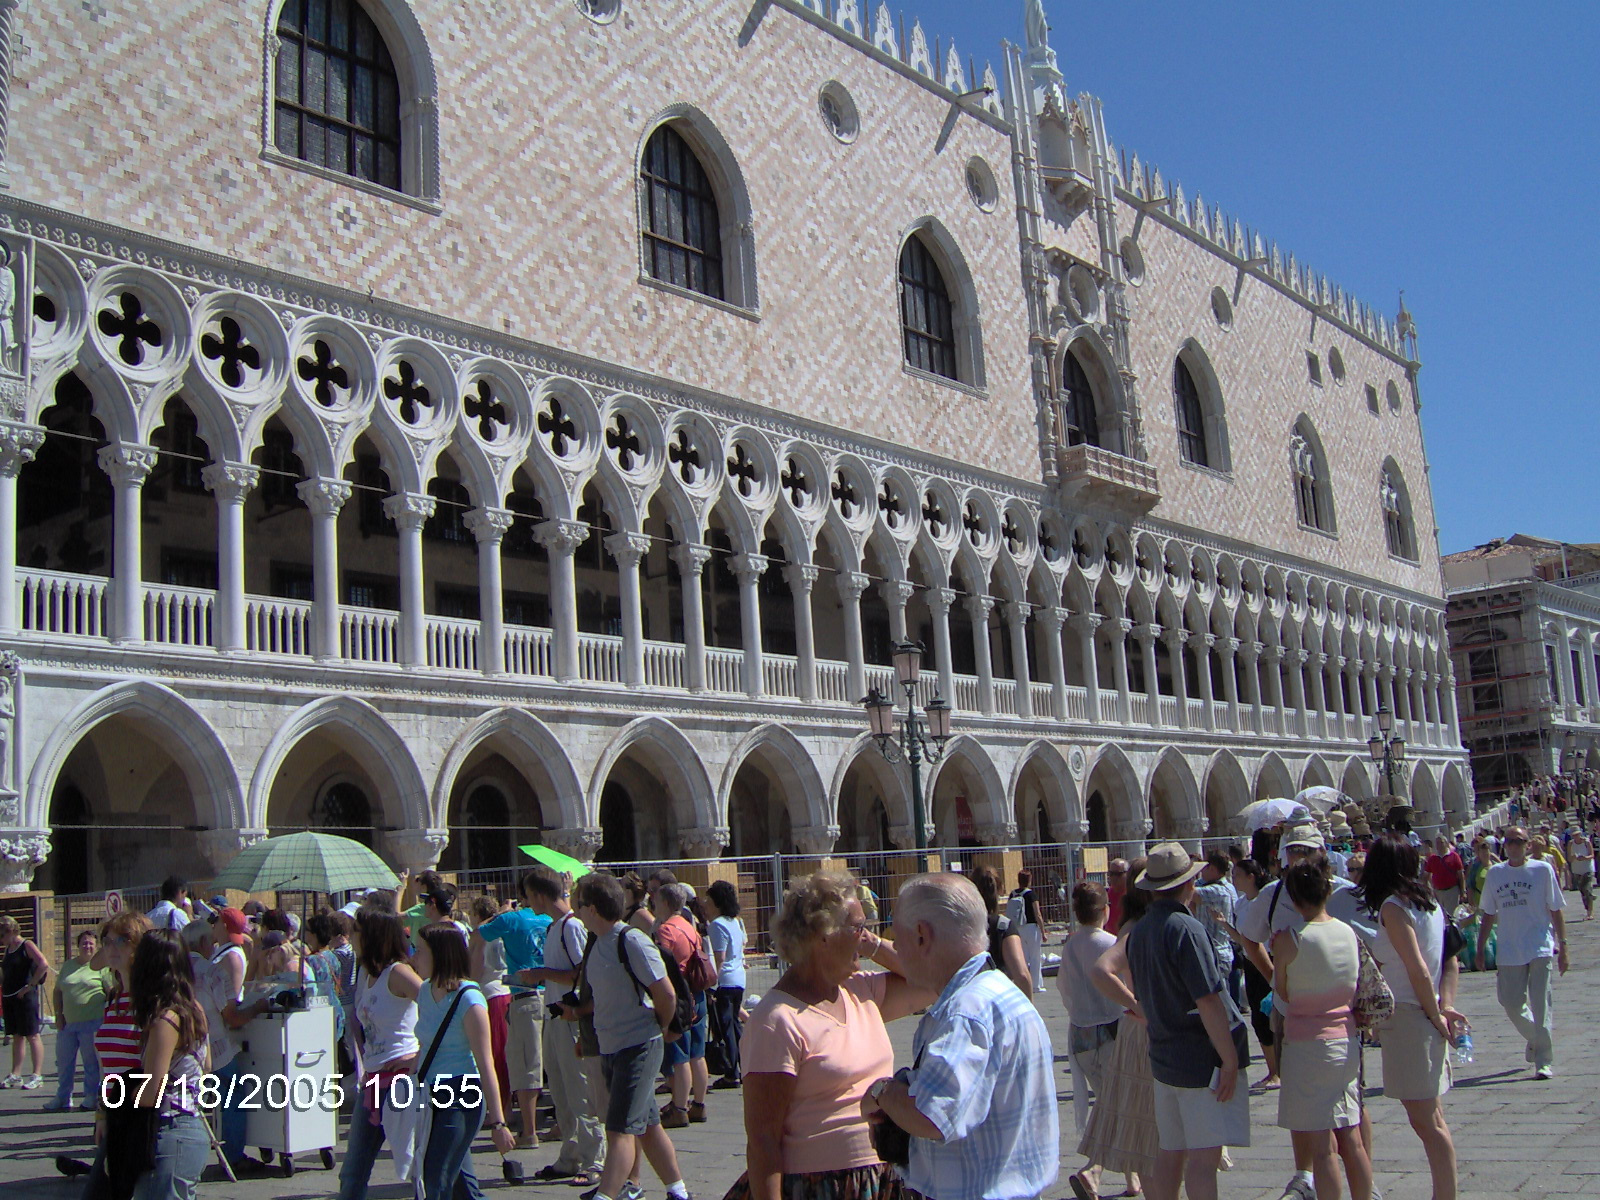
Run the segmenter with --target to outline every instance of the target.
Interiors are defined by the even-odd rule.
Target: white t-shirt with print
[[[1549,862],[1530,858],[1519,868],[1507,862],[1493,864],[1487,873],[1480,907],[1483,912],[1496,917],[1496,962],[1502,966],[1525,966],[1537,958],[1553,957],[1556,952],[1552,913],[1564,909],[1564,897],[1553,867]]]

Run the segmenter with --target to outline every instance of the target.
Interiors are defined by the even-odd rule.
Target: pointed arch
[[[1039,738],[1028,745],[1019,759],[1012,776],[1008,793],[1012,798],[1013,814],[1020,832],[1028,826],[1017,809],[1024,780],[1030,768],[1034,768],[1040,781],[1044,807],[1052,829],[1058,838],[1076,837],[1076,832],[1086,821],[1083,800],[1073,776],[1065,754],[1059,744]]]
[[[425,782],[408,744],[381,713],[368,702],[347,694],[320,698],[297,709],[278,728],[254,769],[248,795],[248,811],[255,827],[266,828],[269,802],[279,771],[293,749],[307,735],[323,729],[334,729],[349,735],[352,743],[344,746],[379,787],[390,820],[398,819],[406,828],[425,828],[431,815]]]
[[[113,717],[126,716],[139,720],[155,742],[178,764],[188,779],[193,796],[209,798],[209,811],[195,814],[215,829],[250,827],[237,769],[215,730],[191,704],[172,689],[148,680],[132,680],[112,684],[91,694],[51,729],[29,772],[26,801],[29,823],[36,828],[49,827],[48,807],[59,775],[74,747],[97,726]]]
[[[552,790],[560,828],[573,829],[594,825],[586,808],[582,784],[560,738],[546,724],[526,709],[508,706],[483,714],[464,728],[449,748],[436,776],[431,803],[432,823],[441,829],[447,825],[450,798],[458,776],[471,754],[482,744],[494,738],[507,759],[530,781],[544,780]]]
[[[1053,379],[1060,411],[1059,436],[1067,446],[1086,443],[1119,453],[1126,453],[1121,416],[1127,409],[1126,391],[1114,357],[1100,334],[1090,326],[1082,325],[1068,332],[1059,342],[1053,366]]]
[[[1095,751],[1086,775],[1084,797],[1091,797],[1097,792],[1101,793],[1105,803],[1110,835],[1115,840],[1128,840],[1127,830],[1136,827],[1142,831],[1132,840],[1142,840],[1143,823],[1148,819],[1145,794],[1136,770],[1124,751],[1114,743],[1104,743]]]
[[[1182,344],[1174,358],[1172,389],[1181,460],[1189,464],[1227,473],[1232,469],[1225,405],[1219,378],[1206,352],[1198,339],[1190,337]]]
[[[637,750],[649,766],[657,770],[669,789],[668,801],[677,820],[685,823],[685,827],[710,828],[719,824],[718,808],[710,777],[699,754],[683,732],[665,718],[650,716],[636,719],[622,728],[603,752],[592,773],[589,790],[590,810],[598,816],[601,796],[613,767],[629,750]]]
[[[1292,798],[1296,791],[1291,773],[1276,751],[1269,751],[1260,761],[1256,769],[1254,793],[1256,799],[1277,798]]]
[[[845,828],[851,825],[843,809],[846,785],[853,770],[859,767],[871,780],[881,794],[892,826],[912,833],[912,808],[907,774],[891,765],[883,757],[871,735],[864,732],[855,738],[839,761],[828,789],[828,805],[836,823]]]
[[[1468,780],[1468,776],[1461,763],[1453,761],[1446,764],[1441,775],[1440,788],[1440,804],[1447,817],[1459,826],[1466,824],[1473,812],[1473,792]]]
[[[1314,754],[1308,758],[1301,775],[1301,789],[1313,786],[1336,786],[1335,777],[1331,768],[1320,755]]]
[[[1186,758],[1175,747],[1168,747],[1156,761],[1150,772],[1145,791],[1145,807],[1155,822],[1154,835],[1160,839],[1197,837],[1205,819],[1203,802],[1193,770]]]
[[[971,775],[983,790],[983,794],[976,798],[982,805],[972,805],[974,817],[980,828],[1005,825],[1011,820],[1005,785],[992,759],[980,741],[971,735],[959,735],[949,742],[940,761],[929,773],[926,793],[930,800],[929,818],[932,818],[932,798],[936,795],[939,783],[953,763],[962,763],[970,768]]]
[[[1418,546],[1410,494],[1403,473],[1391,456],[1384,461],[1378,482],[1379,500],[1388,551],[1392,556],[1414,562],[1418,556]]]
[[[720,825],[729,823],[731,793],[739,770],[754,755],[763,756],[776,770],[794,826],[824,827],[832,822],[827,790],[815,763],[803,744],[789,729],[775,723],[766,722],[751,730],[737,745],[724,768],[717,788],[716,805]]]
[[[1210,834],[1218,835],[1234,831],[1233,824],[1238,814],[1251,800],[1251,790],[1243,768],[1234,754],[1228,750],[1219,750],[1213,756],[1205,771],[1204,794],[1206,814],[1210,822]]]
[[[1297,518],[1302,526],[1332,535],[1338,532],[1332,485],[1327,457],[1321,440],[1309,416],[1302,413],[1295,422],[1291,433],[1289,457]]]

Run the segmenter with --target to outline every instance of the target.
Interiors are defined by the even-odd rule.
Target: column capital
[[[1072,619],[1071,611],[1063,606],[1040,606],[1037,611],[1036,618],[1044,628],[1047,634],[1051,636],[1058,636],[1063,627]]]
[[[118,488],[141,487],[157,463],[158,451],[156,447],[137,443],[119,442],[99,448],[97,456],[99,463]]]
[[[1005,604],[1004,611],[1008,620],[1015,623],[1025,623],[1034,611],[1035,606],[1027,602],[1021,601],[1010,601]]]
[[[1016,845],[1018,841],[1018,825],[1013,821],[1008,822],[986,823],[979,826],[976,832],[980,843],[987,846],[1007,847]]]
[[[385,835],[388,855],[403,868],[409,869],[413,875],[436,866],[449,841],[449,830],[440,828],[411,828],[391,831]]]
[[[1190,640],[1191,636],[1187,630],[1179,628],[1168,628],[1159,635],[1174,652],[1182,649]]]
[[[1270,662],[1281,662],[1286,654],[1285,648],[1280,645],[1272,644],[1266,644],[1261,647],[1260,654]]]
[[[223,460],[208,465],[201,470],[202,480],[219,502],[228,503],[242,502],[245,496],[259,485],[261,469],[251,464],[230,462]]]
[[[201,851],[213,869],[220,872],[242,851],[267,837],[269,832],[264,829],[248,829],[225,828],[208,830],[198,835]]]
[[[0,894],[27,891],[30,887],[34,873],[50,856],[51,844],[48,830],[14,829],[0,837]]]
[[[994,609],[995,603],[994,598],[984,595],[968,595],[965,600],[965,607],[968,613],[975,621],[980,620],[986,621]]]
[[[603,845],[603,831],[592,826],[567,829],[549,829],[540,832],[540,840],[542,844],[585,863],[592,863]]]
[[[848,603],[856,603],[871,585],[872,577],[862,572],[846,571],[838,574],[835,579],[835,588],[841,600]]]
[[[741,585],[753,585],[769,567],[772,560],[768,556],[752,553],[741,553],[731,556],[729,562],[730,568],[738,579]]]
[[[903,606],[911,599],[915,592],[915,585],[908,581],[891,579],[883,582],[879,587],[880,594],[886,603],[893,607]]]
[[[1152,642],[1162,635],[1162,626],[1154,622],[1140,624],[1132,627],[1132,632],[1135,638],[1142,642]]]
[[[1135,622],[1126,617],[1105,618],[1111,627],[1118,635],[1119,640],[1126,638],[1135,628]]]
[[[499,544],[514,522],[515,515],[511,510],[495,507],[481,506],[469,510],[464,514],[463,523],[473,534],[479,544]]]
[[[344,480],[325,477],[313,477],[296,484],[296,493],[316,517],[336,517],[353,493],[353,486]]]
[[[437,506],[435,497],[422,493],[400,492],[385,498],[382,504],[383,512],[401,529],[407,531],[420,529],[424,522],[435,513]]]
[[[1318,650],[1310,652],[1312,661],[1320,668],[1326,666],[1329,660],[1329,655],[1323,651]]]
[[[1305,664],[1310,654],[1306,650],[1298,648],[1294,648],[1284,652],[1292,663],[1296,665],[1301,665]]]
[[[1398,678],[1403,682],[1408,682],[1411,678],[1413,674],[1413,669],[1409,666],[1400,666],[1395,672]]]
[[[1135,818],[1114,823],[1111,828],[1112,840],[1123,841],[1142,840],[1149,837],[1153,831],[1153,821],[1148,818]]]
[[[796,595],[810,595],[822,569],[812,564],[800,563],[791,563],[783,568],[783,577]]]
[[[1173,823],[1174,835],[1179,838],[1199,838],[1204,836],[1210,828],[1210,820],[1204,816],[1189,816],[1176,819]]]
[[[1195,633],[1191,635],[1191,639],[1199,648],[1208,650],[1212,648],[1217,644],[1218,640],[1217,636],[1208,632]]]
[[[534,529],[534,538],[551,553],[563,557],[571,557],[582,543],[589,537],[590,529],[585,522],[561,518],[554,518],[539,522]]]
[[[1334,656],[1333,660],[1337,671],[1343,672],[1348,666],[1354,664],[1352,660],[1341,654]]]
[[[1099,614],[1088,612],[1070,614],[1067,620],[1068,626],[1081,635],[1093,635],[1098,628],[1106,619]]]
[[[607,536],[603,541],[603,545],[622,566],[631,569],[636,567],[648,551],[652,540],[642,533],[619,532]]]
[[[825,857],[832,853],[841,834],[841,827],[836,824],[815,826],[805,826],[794,829],[792,835],[798,854],[815,857]]]
[[[1224,657],[1231,657],[1239,651],[1242,643],[1238,637],[1226,636],[1217,640],[1219,651]]]
[[[23,465],[32,461],[45,436],[45,430],[41,427],[8,422],[0,422],[0,475],[15,476]]]
[[[731,831],[725,826],[699,827],[680,830],[678,834],[680,849],[686,859],[714,859],[720,857],[723,850],[731,840]]]
[[[947,615],[954,604],[959,594],[953,589],[946,587],[930,588],[926,597],[931,610]]]
[[[1238,653],[1244,658],[1247,663],[1253,663],[1261,657],[1265,648],[1264,644],[1258,641],[1247,640],[1240,643]]]
[[[679,567],[683,574],[697,578],[712,556],[712,549],[707,545],[692,543],[681,543],[673,547],[670,553],[673,560]]]

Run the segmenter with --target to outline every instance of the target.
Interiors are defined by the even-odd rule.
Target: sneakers
[[[662,1107],[660,1114],[660,1122],[663,1128],[669,1129],[686,1128],[690,1122],[688,1108],[680,1108],[670,1103]]]
[[[740,1080],[726,1077],[722,1077],[713,1082],[710,1086],[712,1090],[729,1090],[741,1088],[742,1084]]]
[[[618,1200],[642,1200],[644,1193],[643,1189],[630,1181],[626,1181],[619,1191]],[[579,1194],[579,1200],[595,1200],[599,1193],[598,1186]]]
[[[23,1078],[20,1087],[24,1090],[34,1090],[40,1088],[43,1082],[42,1074],[34,1074]]]
[[[1536,1068],[1534,1076],[1537,1080],[1550,1080],[1553,1076],[1553,1068],[1549,1065],[1544,1065]]]
[[[1316,1200],[1314,1185],[1311,1180],[1305,1178],[1297,1173],[1286,1186],[1282,1195],[1282,1200]]]
[[[707,1112],[705,1103],[691,1102],[687,1109],[688,1120],[692,1123],[707,1123]]]
[[[0,1089],[11,1089],[19,1087],[23,1081],[23,1077],[17,1074],[9,1074],[0,1080]]]

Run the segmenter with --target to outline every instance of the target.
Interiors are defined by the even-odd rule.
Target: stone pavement
[[[1446,1116],[1456,1139],[1462,1200],[1515,1196],[1535,1200],[1600,1196],[1600,1110],[1595,1093],[1600,1012],[1600,924],[1572,923],[1573,965],[1557,989],[1558,1076],[1551,1082],[1534,1081],[1523,1059],[1522,1046],[1496,1004],[1493,975],[1463,975],[1460,1007],[1475,1024],[1476,1056],[1446,1100]],[[0,1092],[0,1187],[5,1200],[76,1200],[82,1185],[54,1174],[56,1154],[88,1154],[89,1122],[85,1114],[46,1114],[39,1109],[51,1092],[48,1078],[44,1090]],[[712,1092],[709,1124],[674,1132],[686,1181],[699,1200],[718,1200],[741,1171],[744,1144],[739,1093]],[[1377,1054],[1371,1054],[1368,1067],[1374,1121],[1377,1181],[1388,1200],[1428,1200],[1431,1190],[1425,1162],[1398,1103],[1383,1099]],[[1236,1168],[1222,1177],[1221,1195],[1232,1200],[1278,1200],[1292,1165],[1287,1134],[1275,1127],[1276,1101],[1275,1094],[1252,1098],[1254,1146],[1234,1153]],[[314,1167],[292,1176],[202,1186],[201,1195],[220,1200],[309,1200],[334,1194],[335,1176]],[[1064,1172],[1079,1166],[1065,1064],[1060,1055]],[[1051,980],[1038,999],[1058,1049],[1066,1044],[1066,1020]],[[375,1171],[371,1194],[379,1200],[394,1200],[411,1195],[409,1188],[394,1183],[386,1156]],[[476,1155],[477,1168],[488,1189],[502,1190],[498,1161],[491,1151]],[[558,1185],[531,1185],[518,1193],[543,1200],[577,1200],[575,1190]],[[906,1058],[915,1022],[906,1020],[893,1029],[897,1055]],[[529,1173],[553,1159],[555,1148],[547,1144],[522,1156]],[[646,1173],[647,1193],[660,1200],[659,1183]],[[1071,1195],[1063,1179],[1050,1200]],[[1121,1176],[1107,1176],[1108,1188]]]

